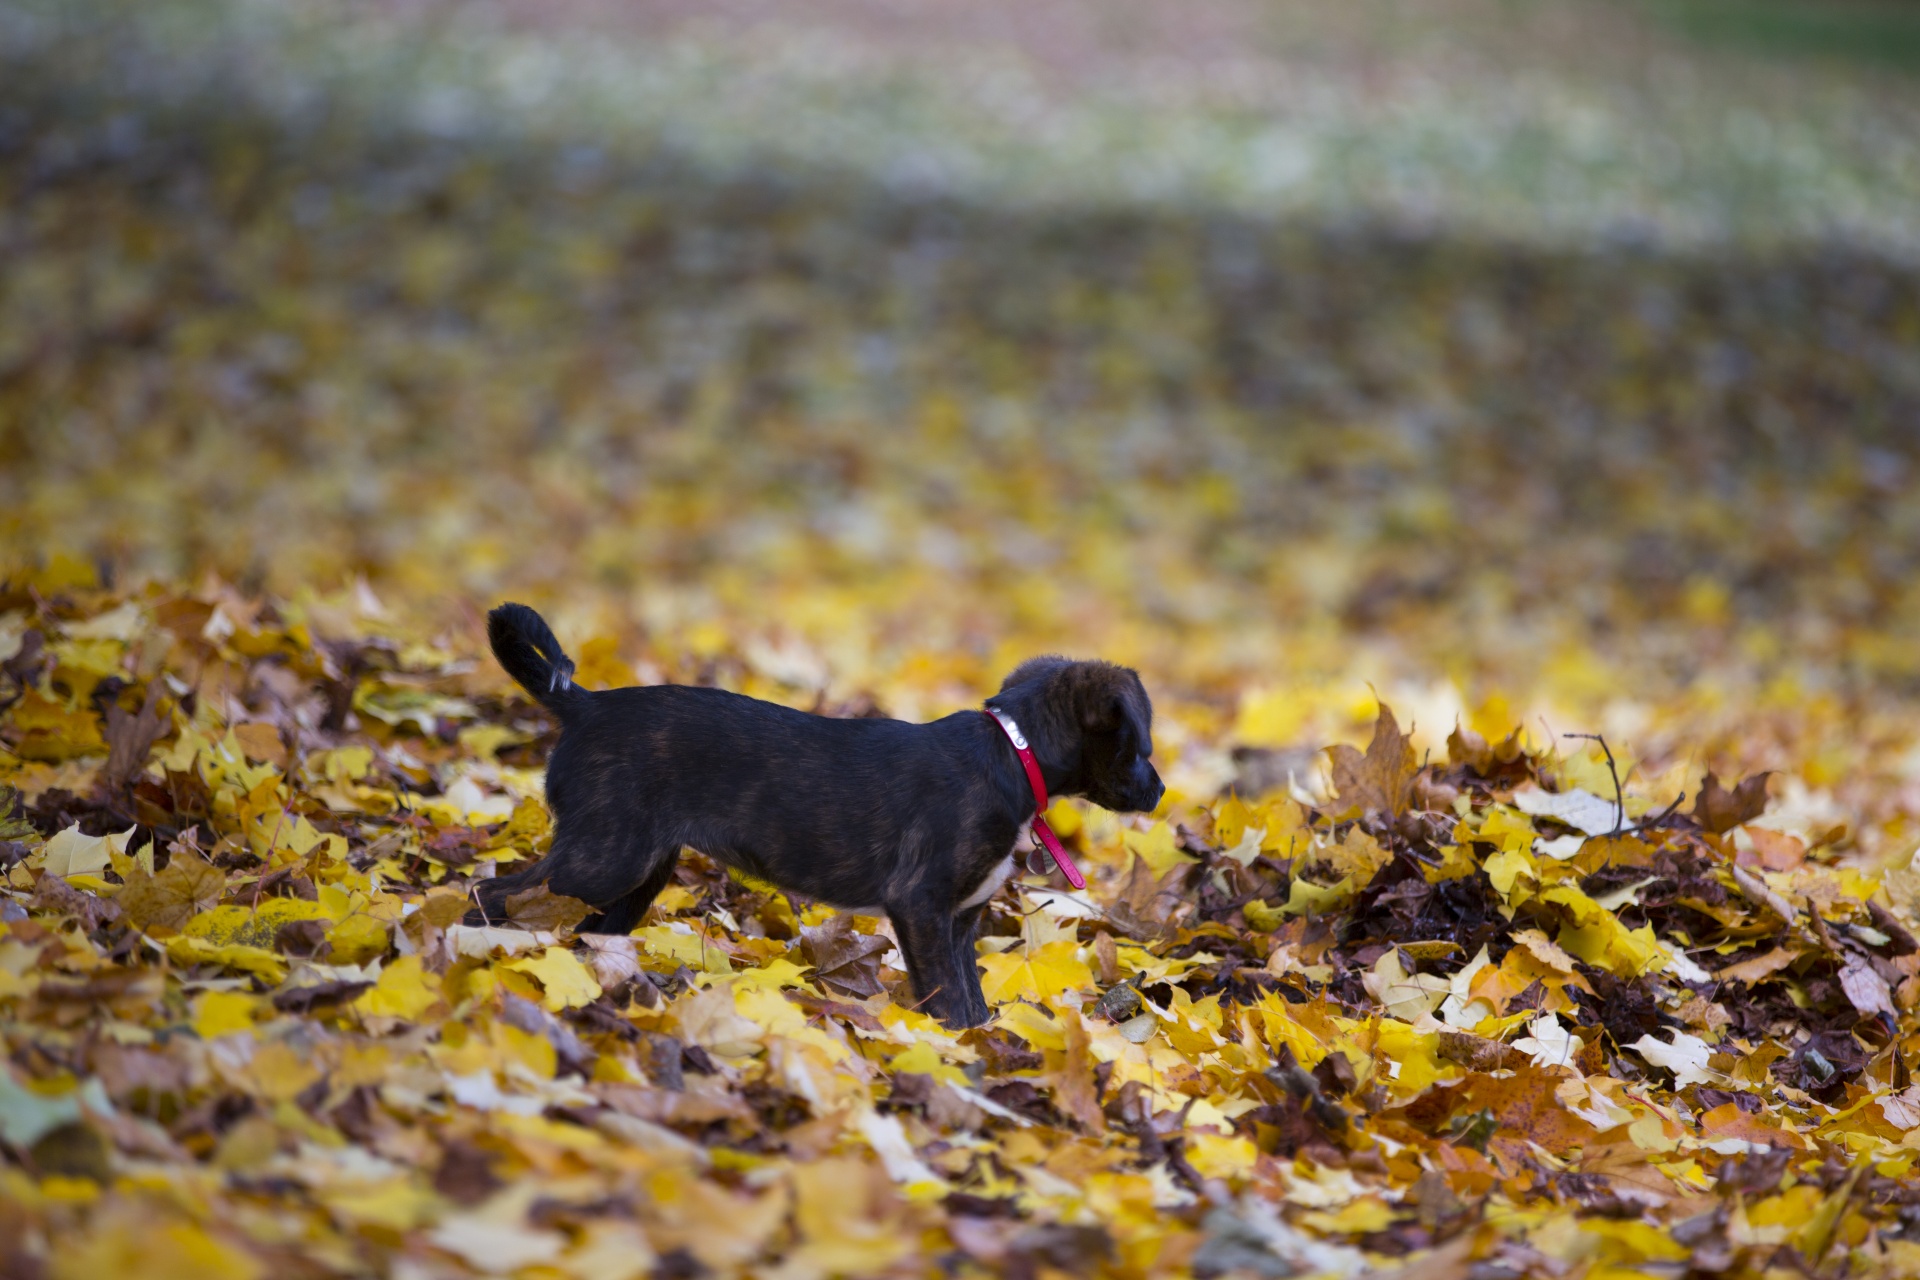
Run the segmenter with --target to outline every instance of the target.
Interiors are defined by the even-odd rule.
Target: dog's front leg
[[[944,906],[921,901],[888,908],[905,959],[918,1007],[951,1026],[963,1026],[968,1009],[966,981],[955,962],[954,919]],[[978,984],[977,976],[970,976],[974,986]]]
[[[970,908],[963,909],[954,917],[952,929],[953,964],[959,977],[965,1003],[960,1025],[971,1026],[982,1025],[991,1019],[992,1013],[984,996],[976,953],[975,939],[985,904],[978,904]]]

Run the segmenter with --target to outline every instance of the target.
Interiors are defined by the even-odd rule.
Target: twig
[[[1668,807],[1653,817],[1619,831],[1620,835],[1632,834],[1662,826],[1688,797],[1683,790]]]
[[[1616,837],[1621,834],[1625,818],[1623,792],[1615,758],[1603,734],[1595,733],[1568,733],[1561,736],[1568,738],[1590,740],[1598,743],[1606,759],[1616,795],[1616,820],[1609,837]]]

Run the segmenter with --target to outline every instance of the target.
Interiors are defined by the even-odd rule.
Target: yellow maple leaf
[[[1430,884],[1473,876],[1477,866],[1469,846],[1461,844],[1449,844],[1440,849],[1441,859],[1437,865],[1421,867],[1423,876]]]
[[[298,1052],[286,1043],[277,1041],[259,1048],[248,1065],[247,1073],[264,1097],[274,1101],[286,1101],[295,1097],[321,1077],[322,1069],[309,1055]]]
[[[1064,1027],[1033,1004],[1019,1001],[1006,1004],[1000,1008],[995,1025],[1018,1035],[1036,1049],[1063,1051],[1066,1047]]]
[[[717,983],[708,989],[691,993],[675,1003],[673,1009],[682,1038],[724,1056],[741,1057],[754,1053],[767,1034],[762,1025],[739,1013],[735,1004],[731,983]]]
[[[1063,938],[1032,951],[1025,950],[980,956],[980,964],[984,970],[983,989],[989,1001],[1008,1001],[1026,999],[1041,1001],[1067,992],[1092,987],[1093,978],[1090,968],[1077,954],[1077,944]]]
[[[261,948],[236,944],[218,945],[184,934],[170,939],[167,944],[167,955],[174,963],[185,966],[215,964],[255,974],[273,986],[285,980],[287,970],[285,962],[274,953]]]
[[[602,989],[588,968],[566,947],[547,947],[541,955],[512,962],[506,968],[527,974],[539,980],[544,993],[544,1003],[549,1010],[557,1012],[570,1007],[584,1006],[600,996]]]
[[[329,919],[327,909],[320,903],[297,898],[270,898],[262,901],[257,910],[234,904],[219,906],[194,916],[183,927],[182,933],[218,945],[236,944],[266,948],[272,946],[280,928],[287,924],[300,921]]]
[[[1359,886],[1367,885],[1379,870],[1392,860],[1391,852],[1382,847],[1374,837],[1356,825],[1350,828],[1336,841],[1320,847],[1312,856],[1313,860],[1324,861],[1334,874]]]
[[[1560,885],[1541,893],[1540,900],[1563,907],[1573,917],[1554,941],[1568,955],[1623,976],[1636,976],[1666,968],[1671,962],[1667,952],[1661,947],[1650,924],[1629,931],[1616,916],[1574,885]]]
[[[735,975],[735,991],[759,990],[773,991],[804,986],[807,969],[783,957],[779,957],[758,968],[741,970]]]
[[[387,923],[364,913],[347,916],[329,930],[327,937],[332,946],[331,962],[337,964],[362,964],[385,955],[390,945],[390,932]]]
[[[418,956],[405,956],[384,967],[374,988],[362,994],[353,1004],[363,1015],[390,1017],[411,1021],[417,1020],[441,998],[438,982],[426,973]]]
[[[1530,818],[1518,811],[1500,807],[1487,814],[1476,834],[1478,839],[1494,844],[1504,852],[1527,852],[1533,849],[1537,834]]]
[[[1155,822],[1147,832],[1129,830],[1124,833],[1123,842],[1127,850],[1141,857],[1156,878],[1162,877],[1173,867],[1194,861],[1193,857],[1178,848],[1173,831],[1165,822]]]
[[[702,933],[688,927],[676,928],[672,923],[635,929],[632,935],[643,949],[653,955],[700,972],[731,974],[734,970],[727,953]]]
[[[259,1280],[266,1268],[257,1259],[220,1240],[194,1223],[181,1221],[159,1222],[121,1219],[105,1230],[84,1231],[56,1241],[51,1271],[54,1280],[97,1280],[111,1276],[139,1276],[146,1280]]]
[[[1253,1172],[1259,1153],[1256,1144],[1245,1137],[1225,1136],[1200,1129],[1190,1129],[1186,1136],[1186,1153],[1193,1166],[1203,1177],[1228,1179],[1245,1178]]]
[[[1331,886],[1318,885],[1300,878],[1291,881],[1288,902],[1278,909],[1282,916],[1306,915],[1311,916],[1335,910],[1344,905],[1352,898],[1357,889],[1352,879],[1343,879]]]
[[[210,1040],[233,1032],[251,1030],[255,1013],[264,1007],[264,1001],[246,993],[213,991],[205,993],[196,1001],[192,1023],[195,1032],[204,1040]]]
[[[1227,798],[1219,803],[1214,813],[1214,838],[1217,843],[1229,849],[1239,845],[1249,825],[1251,812],[1246,804],[1235,794],[1230,794]]]
[[[41,866],[47,873],[66,877],[102,871],[109,867],[113,852],[123,852],[135,829],[114,837],[98,837],[83,835],[76,824],[56,833],[41,850]]]
[[[1261,900],[1255,899],[1244,904],[1242,908],[1243,914],[1250,928],[1261,933],[1271,932],[1281,926],[1287,917],[1287,913],[1282,909],[1276,908]]]
[[[804,1274],[870,1275],[886,1271],[915,1247],[916,1241],[902,1220],[904,1207],[882,1171],[859,1160],[840,1158],[795,1165],[791,1174],[795,1196],[794,1218],[799,1244],[788,1266],[804,1269]]]
[[[1262,851],[1290,857],[1302,852],[1311,840],[1312,834],[1305,810],[1297,801],[1289,798],[1278,798],[1268,802],[1251,821],[1263,831],[1260,843]]]
[[[1284,747],[1296,743],[1305,729],[1313,708],[1297,687],[1285,687],[1250,692],[1242,697],[1232,732],[1234,740],[1256,747]]]
[[[1383,1073],[1396,1093],[1415,1093],[1427,1088],[1450,1069],[1438,1058],[1439,1036],[1435,1033],[1420,1032],[1406,1022],[1386,1017],[1379,1024],[1375,1048],[1378,1056],[1385,1062]]]
[[[13,750],[20,758],[54,763],[107,753],[107,745],[100,732],[98,718],[89,707],[70,709],[64,701],[49,697],[34,688],[28,688],[13,705],[10,712],[12,722],[23,735]]]
[[[1499,852],[1487,858],[1483,864],[1491,885],[1503,902],[1511,906],[1525,901],[1529,895],[1528,890],[1518,884],[1523,878],[1537,885],[1539,881],[1539,867],[1530,852],[1517,849]],[[1518,903],[1515,895],[1518,887]]]

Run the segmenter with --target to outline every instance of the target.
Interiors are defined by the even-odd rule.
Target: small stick
[[[1621,830],[1618,834],[1632,834],[1640,831],[1652,829],[1662,825],[1674,814],[1688,796],[1683,790],[1668,807],[1653,817]]]
[[[1616,795],[1616,821],[1609,835],[1613,837],[1621,834],[1624,821],[1624,803],[1621,782],[1617,769],[1615,758],[1603,734],[1593,733],[1568,733],[1561,736],[1568,738],[1589,740],[1597,742],[1604,753]]]

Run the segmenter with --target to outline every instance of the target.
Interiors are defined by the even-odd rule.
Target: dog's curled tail
[[[493,653],[506,672],[548,709],[563,718],[585,694],[571,682],[576,664],[566,655],[544,619],[533,608],[517,603],[504,603],[488,614],[488,636]]]

